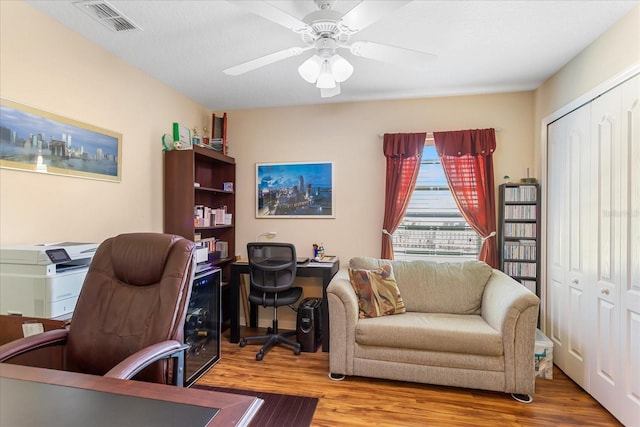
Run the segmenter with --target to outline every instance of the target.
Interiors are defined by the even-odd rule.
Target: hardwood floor
[[[536,393],[532,404],[523,404],[515,401],[508,394],[458,388],[354,377],[335,382],[328,378],[328,352],[304,353],[296,357],[287,347],[277,347],[269,351],[262,362],[254,360],[259,345],[248,345],[243,348],[229,342],[226,336],[222,344],[222,359],[216,365],[198,380],[197,384],[317,397],[319,401],[313,420],[313,426],[500,426],[617,426],[622,425],[596,401],[554,366],[554,380],[536,379]],[[256,335],[265,331],[242,329],[242,335]]]

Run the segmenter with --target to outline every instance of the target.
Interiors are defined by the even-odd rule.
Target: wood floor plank
[[[222,359],[198,380],[197,384],[315,397],[320,398],[313,420],[313,426],[429,426],[484,427],[510,426],[533,427],[566,426],[621,426],[619,422],[596,401],[554,366],[554,380],[536,379],[536,393],[532,404],[523,404],[515,401],[508,394],[469,389],[355,377],[348,378],[343,381],[333,381],[328,378],[328,352],[304,353],[296,357],[289,348],[283,346],[274,348],[259,362],[254,359],[259,346],[251,345],[241,348],[224,338],[222,345]],[[263,334],[265,330],[250,330],[242,328],[242,336]]]

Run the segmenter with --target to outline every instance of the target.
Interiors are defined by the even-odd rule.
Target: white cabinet
[[[547,291],[547,333],[554,343],[554,363],[627,426],[640,426],[640,75],[616,87],[548,126],[548,152]]]

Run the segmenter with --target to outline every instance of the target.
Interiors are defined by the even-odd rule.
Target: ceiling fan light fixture
[[[336,82],[344,82],[352,75],[354,68],[346,59],[341,56],[336,54],[331,57],[329,61],[330,63],[332,72]]]
[[[322,63],[319,75],[318,76],[316,84],[316,87],[322,89],[331,89],[336,87],[336,80],[332,72],[331,66],[328,60],[325,59]]]
[[[336,82],[336,86],[334,88],[320,89],[321,98],[327,98],[332,97],[337,95],[341,93],[340,84]]]
[[[298,67],[298,71],[301,77],[306,81],[312,84],[316,82],[320,73],[323,61],[318,55],[314,55],[305,61]]]

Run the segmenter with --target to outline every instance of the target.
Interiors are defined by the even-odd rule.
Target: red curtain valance
[[[422,154],[425,138],[426,140],[426,133],[421,133],[407,134],[403,133],[389,134],[384,134],[384,143],[383,148],[385,157],[398,157],[405,158],[414,157]]]
[[[496,149],[495,134],[495,129],[491,128],[489,129],[463,130],[457,131],[434,132],[434,138],[437,151],[440,158],[444,155],[451,156],[474,155],[473,156],[491,155]]]

